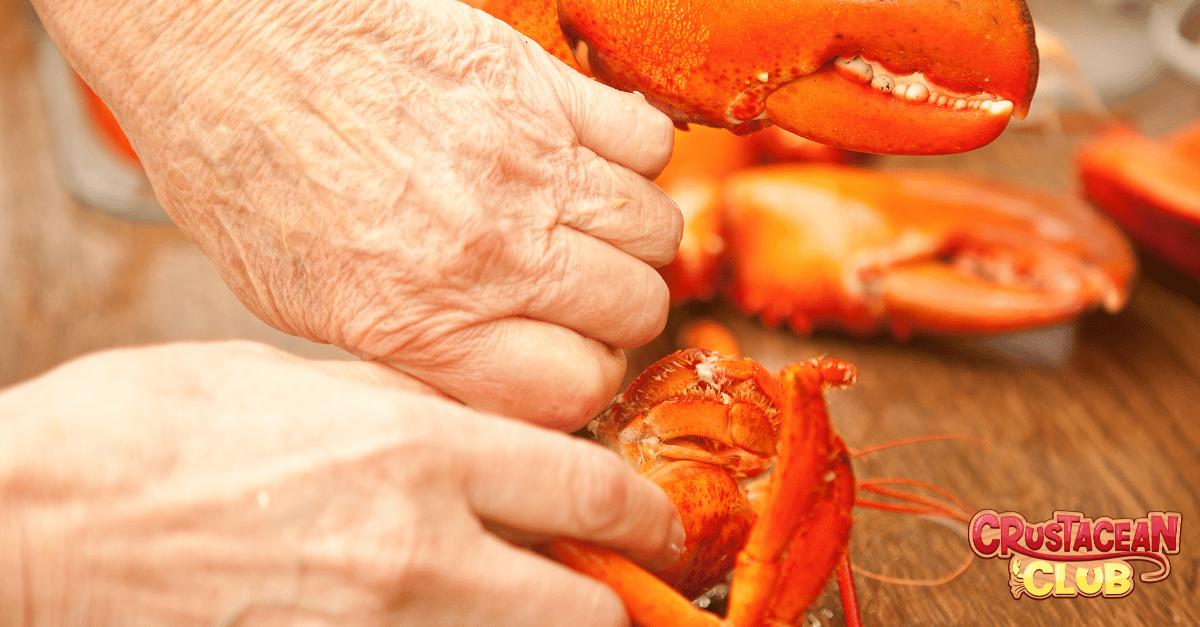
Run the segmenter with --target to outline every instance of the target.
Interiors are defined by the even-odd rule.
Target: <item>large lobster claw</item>
[[[694,0],[564,0],[546,0],[492,0],[483,8],[517,26],[566,62],[577,41],[586,42],[590,69],[601,81],[623,90],[638,91],[679,124],[698,123],[747,133],[773,123],[814,141],[860,151],[893,154],[940,154],[970,150],[990,142],[1004,129],[1011,115],[1025,116],[1036,83],[1038,58],[1032,22],[1024,0],[769,0],[753,2]]]
[[[745,311],[757,313],[770,325],[786,320],[799,331],[830,325],[868,334],[886,323],[900,338],[914,331],[948,334],[998,333],[1066,321],[1097,305],[1114,312],[1122,308],[1137,270],[1131,248],[1115,226],[1081,203],[989,180],[929,171],[874,172],[847,167],[788,165],[745,170],[727,179],[724,236],[732,278],[732,299]]]

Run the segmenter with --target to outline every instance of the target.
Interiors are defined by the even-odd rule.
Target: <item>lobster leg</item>
[[[853,503],[853,483],[843,445],[832,433],[822,392],[826,384],[846,385],[855,381],[856,373],[852,366],[838,360],[809,361],[789,366],[780,372],[782,414],[779,438],[779,455],[776,469],[760,517],[743,550],[739,553],[731,589],[728,623],[735,627],[758,627],[765,620],[769,603],[774,601],[785,562],[785,555],[805,519],[797,514],[811,510],[819,497],[828,491],[827,484],[840,475],[849,476],[850,500],[842,506],[847,513]],[[833,564],[829,563],[823,572],[808,571],[808,576],[824,582]],[[843,459],[843,472],[830,471],[830,457]]]
[[[627,558],[613,551],[584,542],[567,538],[559,538],[551,544],[548,551],[551,557],[576,571],[597,579],[611,588],[620,596],[633,623],[645,627],[722,627],[722,621],[715,615],[698,609],[674,589]]]
[[[768,609],[767,624],[794,625],[806,609],[811,606],[825,585],[828,575],[846,555],[846,549],[853,521],[850,513],[855,501],[855,483],[846,452],[839,439],[835,444],[841,450],[829,465],[823,478],[828,478],[820,499],[792,539],[781,574],[777,593]],[[857,607],[844,607],[848,615],[857,611]],[[846,591],[845,585],[839,581],[839,587]]]
[[[848,554],[844,552],[838,562],[837,571],[837,579],[843,610],[846,627],[862,627],[862,623],[852,569]]]

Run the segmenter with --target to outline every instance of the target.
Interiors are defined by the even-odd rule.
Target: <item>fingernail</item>
[[[669,542],[669,547],[672,559],[672,565],[684,554],[687,536],[686,531],[677,511],[672,523],[671,532]]]

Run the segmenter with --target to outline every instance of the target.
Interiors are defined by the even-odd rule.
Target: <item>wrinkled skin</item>
[[[274,626],[279,625],[471,625],[627,627],[630,622],[612,590],[512,543],[537,543],[564,534],[612,547],[656,570],[674,563],[683,538],[676,511],[660,489],[626,468],[617,456],[588,441],[464,408],[384,365],[367,362],[314,362],[253,343],[171,345],[95,353],[0,394],[0,625]]]
[[[662,330],[667,312],[667,289],[653,268],[672,259],[680,236],[681,217],[667,196],[646,179],[663,169],[671,151],[671,122],[639,97],[615,91],[566,69],[502,23],[453,0],[417,0],[377,3],[340,0],[294,3],[211,1],[184,7],[168,1],[37,0],[34,4],[54,41],[79,73],[110,106],[143,163],[161,203],[180,228],[208,254],[232,289],[254,314],[278,329],[389,364],[472,406],[571,430],[587,422],[616,394],[625,366],[620,348],[641,345]]]

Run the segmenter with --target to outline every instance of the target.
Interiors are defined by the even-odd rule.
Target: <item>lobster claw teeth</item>
[[[979,100],[955,99],[961,106],[948,102],[944,104],[900,96],[877,96],[871,83],[857,83],[845,80],[829,67],[782,86],[766,98],[767,118],[786,130],[821,143],[858,151],[883,154],[934,155],[969,151],[991,142],[1004,130],[1013,112],[1012,102],[1004,100]],[[929,93],[923,83],[902,84],[906,93]],[[935,93],[932,98],[948,99]]]

